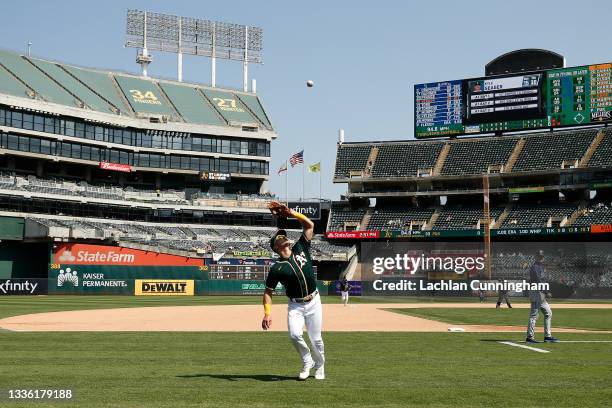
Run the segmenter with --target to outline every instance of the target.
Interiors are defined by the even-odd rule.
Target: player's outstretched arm
[[[314,234],[314,223],[306,216],[298,212],[293,210],[289,210],[292,216],[296,218],[301,224],[303,229],[303,233],[306,239],[309,241],[311,240]]]
[[[293,216],[299,221],[302,226],[304,235],[307,240],[311,240],[314,234],[314,224],[309,218],[302,214],[296,211],[290,209],[285,205],[276,201],[272,201],[267,205],[273,215],[282,218],[286,218],[289,216]]]
[[[264,315],[262,322],[262,329],[267,330],[271,327],[272,323],[271,312],[272,299],[273,291],[267,288],[264,291],[263,299]]]

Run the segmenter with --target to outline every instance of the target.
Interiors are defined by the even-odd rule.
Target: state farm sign
[[[103,161],[102,160],[99,164],[99,168],[105,170],[124,172],[131,172],[132,170],[130,165],[124,164],[114,163]]]
[[[83,244],[61,244],[56,247],[54,251],[54,263],[58,264],[79,265],[118,265],[141,266],[203,266],[203,260],[199,259],[167,254],[121,247]]]

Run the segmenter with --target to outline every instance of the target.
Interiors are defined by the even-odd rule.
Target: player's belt
[[[318,290],[315,290],[314,292],[305,297],[301,298],[290,298],[291,302],[298,303],[308,303],[318,295]]]

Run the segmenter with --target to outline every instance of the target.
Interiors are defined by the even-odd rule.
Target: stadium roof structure
[[[274,138],[276,134],[269,118],[258,96],[253,93],[161,79],[148,78],[112,71],[84,68],[43,59],[26,56],[10,51],[0,50],[0,103],[35,110],[40,110],[59,115],[67,115],[126,126],[145,126],[150,129],[158,126],[162,129],[183,132],[203,132],[211,134],[232,134],[244,136],[243,132],[249,132],[252,136]]]

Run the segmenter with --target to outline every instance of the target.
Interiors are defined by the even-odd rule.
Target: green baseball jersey
[[[266,280],[266,289],[274,290],[279,282],[284,286],[287,297],[292,298],[302,298],[307,296],[316,290],[316,283],[310,250],[310,242],[303,234],[298,241],[292,246],[292,254],[287,258],[281,258],[271,267]]]

